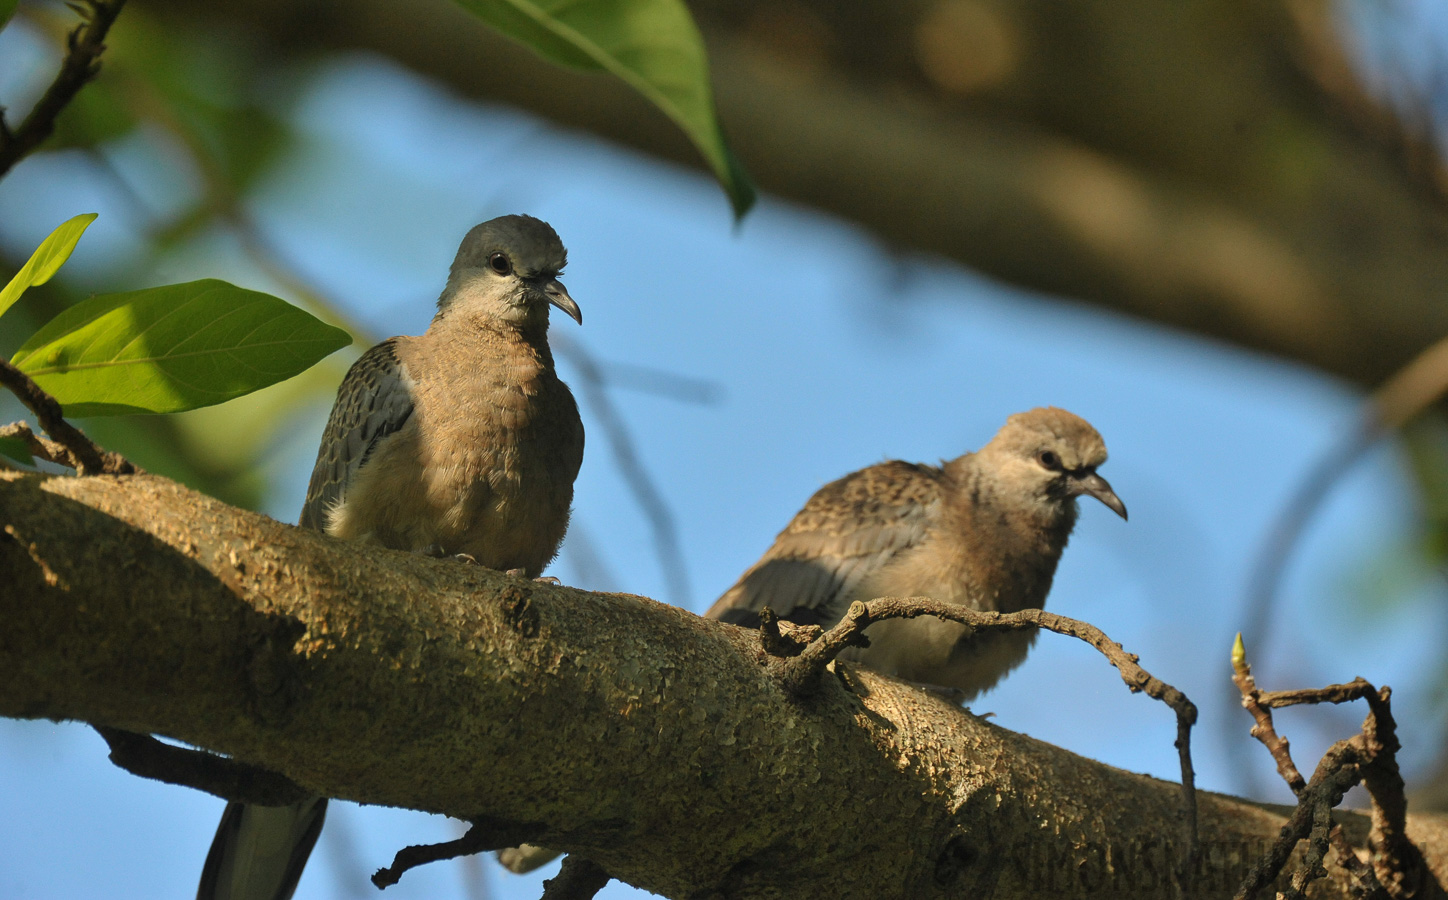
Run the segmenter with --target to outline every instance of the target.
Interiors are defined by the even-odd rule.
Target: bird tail
[[[270,807],[236,802],[228,803],[207,856],[197,893],[197,900],[289,900],[293,895],[309,856],[323,825],[327,803],[325,797],[310,797],[289,806]]]

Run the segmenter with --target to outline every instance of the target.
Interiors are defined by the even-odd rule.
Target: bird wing
[[[382,439],[402,428],[413,413],[412,382],[398,356],[398,338],[392,338],[371,348],[352,365],[341,385],[323,436],[299,522],[304,527],[325,531],[330,510],[343,498],[348,487]]]
[[[705,616],[750,627],[758,624],[758,613],[766,605],[783,618],[801,624],[832,625],[844,615],[846,603],[863,578],[923,539],[941,501],[943,472],[937,467],[890,460],[848,475],[818,490],[776,539],[772,547],[708,611]]]

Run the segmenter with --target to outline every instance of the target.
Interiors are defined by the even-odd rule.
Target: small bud
[[[1245,675],[1249,672],[1245,657],[1245,649],[1241,633],[1238,632],[1235,639],[1231,653],[1231,658],[1233,669],[1239,675]]]

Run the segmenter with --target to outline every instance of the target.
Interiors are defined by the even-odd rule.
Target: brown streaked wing
[[[349,484],[368,459],[380,440],[403,427],[413,412],[411,381],[397,355],[397,337],[372,347],[352,365],[342,383],[325,429],[299,521],[302,527],[325,530],[328,510],[343,497]]]
[[[706,612],[707,617],[750,627],[758,624],[758,611],[767,605],[785,619],[802,624],[832,625],[845,613],[844,603],[861,580],[901,551],[920,542],[928,532],[942,493],[943,470],[932,466],[890,460],[852,473],[819,489],[777,537],[772,547]]]

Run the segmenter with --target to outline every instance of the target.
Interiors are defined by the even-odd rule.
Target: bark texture
[[[758,635],[640,597],[591,593],[513,578],[480,568],[347,544],[233,508],[154,476],[69,478],[0,473],[0,622],[0,715],[77,719],[174,737],[283,773],[308,789],[343,798],[489,820],[549,846],[582,853],[632,884],[672,897],[898,897],[1167,895],[1178,809],[1177,786],[1102,765],[991,725],[913,687],[844,666],[808,701],[792,699],[765,672]],[[1285,821],[1281,811],[1218,795],[1201,795],[1202,873],[1191,896],[1225,897]],[[1419,816],[1410,826],[1440,880],[1448,874],[1448,820]],[[1367,825],[1360,815],[1342,814],[1359,841]],[[1320,896],[1347,896],[1336,874]]]

